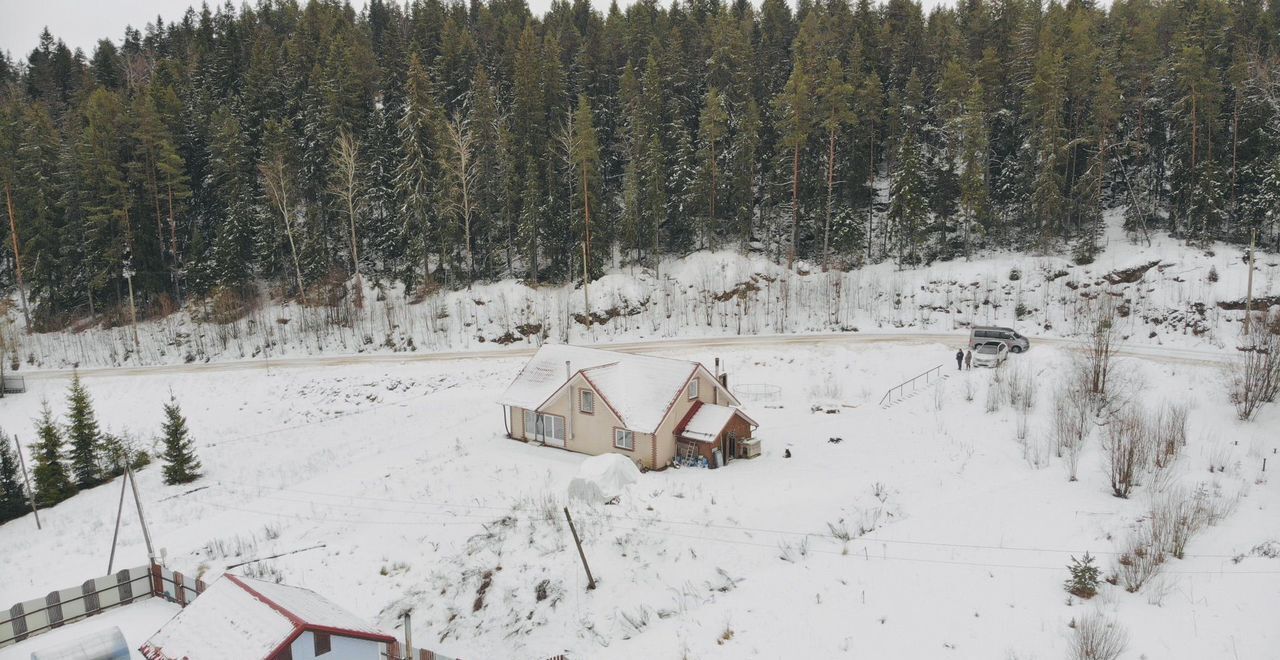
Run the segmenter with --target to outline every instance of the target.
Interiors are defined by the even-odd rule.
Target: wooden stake
[[[412,642],[411,619],[410,612],[406,611],[403,615],[404,622],[405,650],[405,660],[413,660],[413,647]]]
[[[38,530],[43,529],[38,514],[38,508],[36,504],[27,469],[25,463],[20,442],[15,434],[14,440],[25,483],[28,496],[28,501],[34,515]]]
[[[1255,250],[1256,230],[1251,232],[1251,238],[1249,252],[1249,267],[1247,282],[1247,292],[1245,313],[1244,330],[1247,337],[1249,333],[1251,324],[1252,293],[1253,276],[1255,265]]]
[[[131,315],[131,322],[133,339],[135,346],[135,353],[140,356],[140,343],[137,328],[136,308],[134,298],[134,290],[132,284],[132,277],[134,273],[130,265],[127,264],[123,270],[123,274],[127,281]]]
[[[594,590],[596,585],[588,564],[582,547],[581,542],[567,507],[564,507],[564,513],[572,534],[579,555],[588,578],[588,590]]]
[[[14,254],[17,285],[27,333],[31,333],[31,322],[23,282],[23,277],[18,233],[16,225],[16,219],[11,194],[10,183],[5,181],[5,193]]]
[[[119,530],[122,517],[123,507],[128,479],[127,472],[121,475],[122,481],[117,514],[109,559],[109,565],[107,575],[111,575],[114,565],[114,558],[117,545]]]
[[[125,463],[126,475],[132,488],[134,498],[147,549],[149,562],[155,563],[155,555],[150,534],[146,521],[136,482],[132,474],[129,458],[126,454]]]

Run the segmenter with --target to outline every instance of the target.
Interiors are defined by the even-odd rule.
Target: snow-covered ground
[[[364,309],[303,307],[269,300],[232,323],[211,323],[208,304],[194,304],[175,315],[139,324],[137,351],[129,326],[107,329],[91,326],[76,332],[24,335],[16,304],[0,317],[0,331],[25,370],[269,360],[319,355],[410,354],[535,346],[546,340],[576,343],[831,332],[879,333],[909,331],[950,332],[978,323],[1016,324],[1025,334],[1047,337],[1078,336],[1085,313],[1105,293],[1121,313],[1121,330],[1127,341],[1160,346],[1221,347],[1234,341],[1242,314],[1217,305],[1244,300],[1248,270],[1243,250],[1236,246],[1192,247],[1162,234],[1134,243],[1118,227],[1119,217],[1113,217],[1106,247],[1094,263],[1081,267],[1062,257],[998,253],[902,271],[887,262],[856,271],[825,273],[803,262],[793,272],[758,255],[701,252],[664,262],[657,272],[636,267],[617,268],[590,285],[592,322],[583,314],[585,301],[580,285],[530,287],[515,280],[479,285],[460,291],[440,291],[412,303],[398,286],[367,290]],[[1280,256],[1260,253],[1254,280],[1255,297],[1280,297]]]
[[[26,641],[0,650],[0,660],[29,660],[34,652],[60,650],[81,640],[117,628],[129,645],[134,660],[145,660],[144,656],[136,649],[154,632],[173,617],[181,609],[178,605],[159,599],[146,599],[121,608],[116,608],[60,628],[30,638]]]
[[[192,487],[165,487],[155,466],[138,474],[147,516],[168,564],[188,575],[214,575],[240,560],[323,546],[234,570],[315,589],[352,611],[395,630],[401,612],[412,608],[415,644],[462,657],[540,658],[564,651],[581,658],[684,657],[1065,658],[1073,620],[1100,609],[1129,630],[1129,659],[1269,658],[1280,648],[1280,559],[1265,557],[1280,546],[1279,406],[1270,406],[1252,423],[1237,422],[1226,397],[1222,366],[1209,360],[1134,353],[1119,368],[1127,387],[1148,404],[1183,403],[1189,407],[1189,438],[1178,462],[1124,500],[1111,497],[1096,433],[1078,463],[1080,480],[1071,483],[1049,440],[1052,393],[1072,358],[1063,345],[1043,341],[1011,361],[1001,378],[1023,372],[1039,386],[1026,421],[1007,403],[988,413],[988,400],[1005,399],[990,370],[953,372],[955,343],[923,335],[915,341],[783,343],[661,349],[660,354],[725,364],[733,386],[759,392],[777,388],[777,397],[745,401],[764,441],[764,456],[712,471],[687,468],[647,473],[613,507],[570,504],[599,588],[590,592],[560,508],[583,455],[506,440],[497,397],[523,364],[519,357],[307,365],[268,369],[93,373],[85,378],[105,428],[146,438],[155,435],[170,388],[184,406],[208,475]],[[104,573],[119,482],[77,496],[42,514],[43,532],[28,517],[0,526],[0,607]],[[1138,594],[1107,584],[1091,602],[1072,600],[1062,587],[1070,557],[1090,551],[1109,574],[1131,530],[1141,525],[1156,490],[1195,486],[1235,511],[1201,533]],[[32,391],[0,401],[0,427],[29,441],[41,397],[62,408],[67,380],[53,373],[27,382]],[[877,405],[886,388],[940,363],[948,377],[941,386],[884,409]],[[128,512],[118,564],[142,564],[146,556],[135,514]],[[1184,274],[1188,289],[1213,291],[1198,271]],[[1225,291],[1239,273],[1222,262],[1218,285]],[[987,263],[996,290],[1014,283]]]

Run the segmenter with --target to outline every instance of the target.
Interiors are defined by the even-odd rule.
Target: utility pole
[[[10,184],[6,180],[5,191],[7,208],[14,254],[17,286],[26,327],[26,331],[29,335],[32,330],[27,301],[24,288],[18,232],[16,225],[16,218],[13,205]]]
[[[109,565],[107,575],[111,575],[114,565],[114,559],[118,538],[123,509],[123,505],[125,498],[126,488],[128,481],[128,473],[122,473],[121,477],[122,481],[117,514],[109,559]]]
[[[1244,326],[1245,335],[1248,336],[1250,332],[1252,304],[1252,295],[1253,277],[1255,265],[1255,252],[1256,230],[1251,231],[1251,238],[1249,250],[1248,272],[1247,283],[1247,291]]]
[[[42,529],[33,490],[31,485],[20,442],[15,434],[14,440],[25,483],[28,496],[28,501],[34,515],[38,530]]]
[[[131,266],[131,260],[126,259],[123,270],[123,276],[127,279],[130,305],[132,333],[135,346],[135,353],[140,355],[140,345],[136,322],[136,308],[134,298],[134,291],[132,283],[132,277],[135,273]]]
[[[578,535],[567,506],[563,509],[574,540],[579,555],[587,575],[588,579],[588,590],[594,590],[596,585],[588,564]]]
[[[147,548],[149,562],[154,563],[155,559],[152,543],[142,506],[137,485],[131,470],[130,457],[126,454],[124,458],[125,464],[126,476],[131,486],[137,509]]]

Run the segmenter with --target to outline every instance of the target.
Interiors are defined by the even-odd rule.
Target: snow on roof
[[[228,575],[215,582],[148,640],[143,647],[144,653],[153,658],[203,660],[207,658],[265,658],[303,629],[321,628],[336,634],[389,642],[394,640],[349,612],[309,590]]]
[[[669,408],[697,367],[696,363],[678,360],[628,355],[615,363],[584,370],[583,374],[617,414],[628,429],[647,433],[653,433],[662,422]]]
[[[308,589],[245,578],[238,578],[253,590],[289,612],[308,627],[315,626],[380,637],[386,637],[385,633],[315,592]]]
[[[144,644],[143,651],[148,657],[156,658],[201,660],[205,658],[264,658],[292,635],[295,629],[294,622],[225,576],[216,581],[156,633]]]
[[[500,404],[533,410],[540,408],[561,389],[568,380],[565,365],[566,360],[572,373],[581,372],[617,414],[628,429],[649,434],[657,430],[675,398],[699,365],[692,361],[631,354],[560,344],[543,345],[499,399]]]
[[[736,413],[754,426],[754,421],[739,409],[710,403],[703,403],[694,409],[685,422],[684,427],[678,428],[677,434],[687,440],[697,440],[701,443],[712,443]]]

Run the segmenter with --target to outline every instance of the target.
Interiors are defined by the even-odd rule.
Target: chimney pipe
[[[565,362],[566,376],[566,380],[572,377],[573,372],[571,366],[571,362],[567,360]]]
[[[719,357],[717,357],[714,362],[715,368],[715,374],[718,379],[720,374],[721,362]]]

